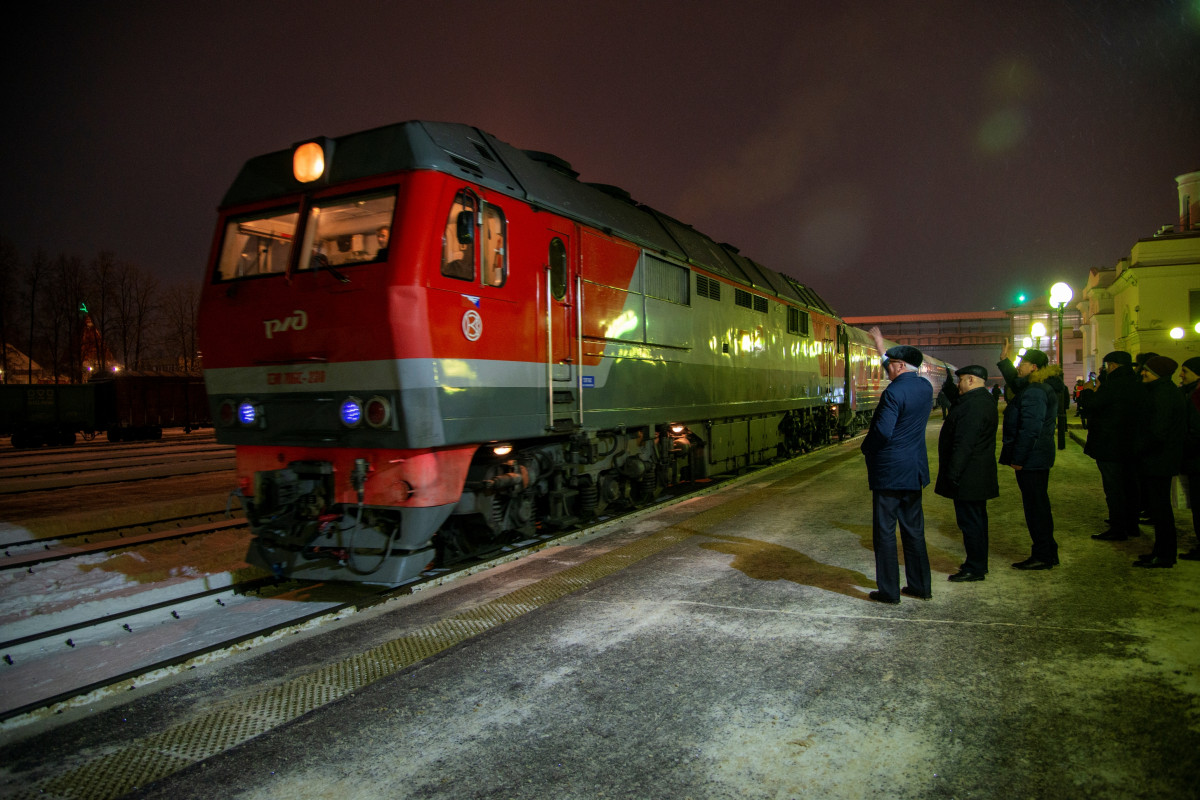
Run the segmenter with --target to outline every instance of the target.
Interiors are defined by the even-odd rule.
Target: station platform
[[[1029,540],[1012,471],[1001,468],[1001,497],[991,502],[991,570],[983,583],[948,583],[964,556],[951,502],[926,489],[924,503],[934,596],[890,606],[869,601],[874,584],[870,495],[857,440],[747,475],[675,506],[624,519],[598,534],[268,645],[54,717],[0,731],[0,793],[5,796],[191,798],[861,798],[1196,798],[1200,756],[1200,563],[1183,561],[1171,570],[1136,569],[1131,563],[1150,546],[1152,533],[1121,544],[1093,541],[1106,517],[1098,472],[1072,436],[1049,480],[1062,564],[1051,571],[1023,572],[1009,566],[1029,556]],[[1192,544],[1190,511],[1178,510],[1181,550]],[[927,431],[934,475],[939,419]]]

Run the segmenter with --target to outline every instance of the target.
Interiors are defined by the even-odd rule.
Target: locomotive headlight
[[[307,142],[296,148],[293,154],[293,171],[295,179],[302,183],[310,183],[320,178],[325,170],[325,153],[321,145],[315,142]]]
[[[374,428],[383,428],[389,425],[391,418],[391,406],[389,401],[385,398],[379,396],[375,396],[368,400],[364,410],[364,414],[367,424]]]
[[[238,420],[243,426],[248,427],[262,424],[262,410],[260,406],[249,400],[245,400],[239,404],[237,411]]]
[[[513,449],[513,445],[506,443],[494,445],[492,448],[494,455],[503,457],[509,455]]]
[[[349,397],[342,402],[339,408],[339,417],[344,426],[353,428],[359,426],[363,419],[363,407],[361,401],[357,398],[353,397]]]
[[[686,431],[687,429],[685,425],[677,423],[673,423],[669,425],[670,432],[674,435],[679,435]]]

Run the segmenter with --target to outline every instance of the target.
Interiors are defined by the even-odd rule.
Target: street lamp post
[[[1063,331],[1063,313],[1065,305],[1073,298],[1073,292],[1070,286],[1064,282],[1058,282],[1050,288],[1050,304],[1057,307],[1058,315],[1057,352],[1060,369],[1064,364],[1062,339]],[[1064,385],[1064,393],[1060,400],[1060,407],[1058,419],[1058,449],[1063,450],[1066,446],[1067,413],[1068,399]]]

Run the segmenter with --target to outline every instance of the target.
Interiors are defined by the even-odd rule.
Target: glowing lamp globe
[[[1064,282],[1058,282],[1051,287],[1050,292],[1050,304],[1053,306],[1060,306],[1070,302],[1073,297],[1073,291],[1069,285]]]

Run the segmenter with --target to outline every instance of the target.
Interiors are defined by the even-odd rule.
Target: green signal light
[[[1019,293],[1016,297],[1017,303],[1024,303],[1028,297],[1023,293]]]

